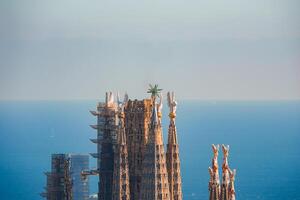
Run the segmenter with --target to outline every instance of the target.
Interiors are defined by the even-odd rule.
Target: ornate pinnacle
[[[172,93],[168,92],[167,95],[168,104],[170,111],[169,116],[171,119],[175,119],[176,117],[177,102],[176,102],[175,98],[175,94],[173,91]]]
[[[219,145],[216,145],[212,144],[213,154],[214,154],[213,159],[213,164],[212,162],[213,165],[213,169],[215,173],[218,169],[218,164],[217,160],[219,148]]]
[[[222,145],[222,149],[224,156],[222,167],[223,171],[224,171],[228,170],[229,166],[228,168],[228,161],[229,149],[229,145],[226,145],[226,147],[223,143]]]
[[[220,198],[220,184],[218,168],[218,157],[219,145],[216,145],[212,144],[213,156],[212,163],[212,167],[209,167],[210,180],[209,183],[209,192],[210,192],[209,196],[209,200],[219,200]]]
[[[162,115],[161,113],[163,105],[162,102],[162,95],[161,93],[162,89],[159,89],[157,84],[153,85],[149,84],[150,87],[147,92],[151,94],[152,104],[153,102],[152,119],[152,125],[156,124],[157,123],[161,123],[161,119]],[[159,97],[160,100],[158,104],[156,102],[156,97]]]
[[[147,93],[151,93],[151,97],[154,99],[157,97],[159,97],[159,95],[162,90],[163,89],[159,89],[157,84],[156,83],[153,87],[150,83],[149,86],[150,87],[147,92]]]

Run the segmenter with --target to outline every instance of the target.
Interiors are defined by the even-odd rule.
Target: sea
[[[229,167],[237,170],[235,186],[237,200],[300,200],[300,101],[179,101],[176,121],[180,150],[183,196],[185,200],[208,200],[208,185],[209,177],[208,168],[211,164],[212,153],[211,144],[230,144],[229,157]],[[43,198],[39,194],[44,191],[46,180],[45,172],[51,169],[51,153],[91,153],[96,151],[96,146],[88,139],[96,137],[96,132],[88,125],[96,123],[96,119],[88,112],[96,108],[97,100],[89,100],[85,101],[0,101],[0,200],[39,200]],[[168,109],[165,103],[164,109],[163,130],[165,143],[167,138],[168,119],[167,114]],[[95,176],[90,181],[90,192],[94,194],[97,190],[97,180]],[[90,166],[95,167],[95,160],[90,157]],[[219,156],[219,164],[221,169],[222,157],[222,152]]]

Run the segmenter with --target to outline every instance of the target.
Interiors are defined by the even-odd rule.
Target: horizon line
[[[246,99],[236,99],[222,98],[218,99],[202,98],[181,98],[183,99],[178,98],[176,99],[180,101],[209,101],[213,102],[222,101],[265,101],[271,101],[275,102],[282,101],[300,101],[300,98],[284,98],[278,99],[264,98],[260,98],[250,99],[252,98]],[[59,101],[97,101],[97,102],[101,101],[105,101],[105,97],[101,98],[76,98],[56,99],[52,98],[46,99],[0,99],[0,102],[29,102],[48,101],[54,101],[52,102]],[[137,98],[130,98],[128,99],[135,100],[139,100],[148,99],[146,98],[139,99]]]

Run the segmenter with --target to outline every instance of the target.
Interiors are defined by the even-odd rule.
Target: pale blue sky
[[[294,0],[154,0],[129,0],[125,1],[107,0],[50,0],[46,1],[36,0],[0,0],[0,99],[89,99],[102,98],[106,90],[127,91],[132,98],[144,98],[149,83],[157,83],[165,90],[175,90],[180,99],[300,99],[300,0]]]

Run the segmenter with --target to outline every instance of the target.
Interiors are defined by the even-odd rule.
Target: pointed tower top
[[[167,94],[167,98],[169,110],[169,114],[170,120],[169,129],[168,140],[168,144],[177,144],[177,134],[175,122],[176,112],[177,101],[176,103],[175,98],[175,93],[173,92],[168,92]]]
[[[158,121],[157,108],[155,101],[154,103],[156,105],[153,106],[151,120],[151,126],[152,128],[156,126],[157,125],[159,120]]]
[[[151,120],[151,126],[152,128],[159,124],[160,122],[161,113],[162,105],[162,97],[161,93],[162,89],[159,89],[157,84],[154,85],[154,86],[151,84],[149,84],[149,88],[150,87],[147,92],[151,94],[152,104],[153,104]],[[156,101],[156,97],[159,97],[160,99],[160,101],[158,105],[157,105]]]
[[[175,93],[173,92],[168,92],[167,94],[168,106],[170,111],[169,116],[171,119],[175,119],[176,115],[177,105],[177,101],[175,99]]]

